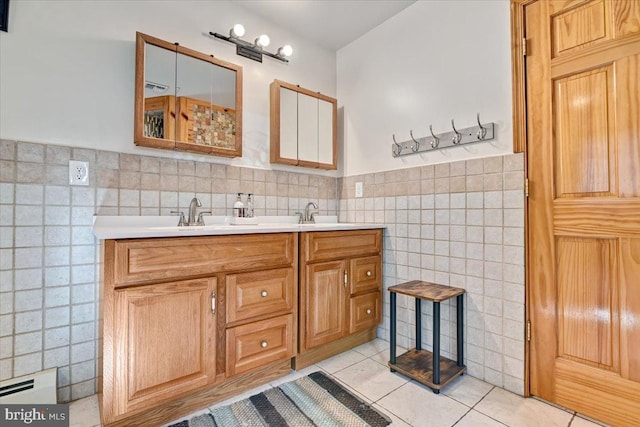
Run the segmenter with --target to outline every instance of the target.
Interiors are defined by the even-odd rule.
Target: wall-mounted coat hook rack
[[[452,131],[440,134],[435,134],[431,125],[429,125],[429,131],[431,135],[420,138],[415,138],[412,131],[409,132],[410,136],[409,140],[398,143],[394,133],[393,137],[392,152],[393,157],[397,157],[445,148],[478,142],[492,140],[496,137],[494,131],[495,123],[492,122],[483,124],[478,113],[476,119],[477,125],[462,129],[457,129],[452,118],[451,125]]]

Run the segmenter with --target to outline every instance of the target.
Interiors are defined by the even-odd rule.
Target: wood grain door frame
[[[514,153],[524,153],[524,163],[525,179],[528,178],[527,143],[527,116],[526,93],[526,71],[525,62],[526,58],[525,21],[525,7],[539,0],[511,0],[511,51],[512,59],[512,95],[513,147]],[[529,214],[528,201],[525,195],[525,227],[524,231],[525,241],[525,338],[524,396],[530,398],[530,345],[528,329],[530,318],[529,243]]]

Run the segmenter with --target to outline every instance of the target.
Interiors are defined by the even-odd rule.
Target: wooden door
[[[527,84],[527,166],[529,181],[529,248],[528,267],[529,310],[531,323],[530,390],[532,394],[617,426],[637,426],[640,417],[640,0],[537,1],[525,7],[527,48],[526,62]]]
[[[120,324],[116,325],[114,349],[116,363],[114,373],[116,414],[152,407],[166,400],[172,400],[215,381],[216,327],[213,298],[216,288],[216,278],[199,279],[143,286],[116,291],[114,317]]]
[[[346,297],[348,290],[345,282],[346,274],[346,261],[333,261],[308,265],[306,267],[305,280],[302,298],[304,305],[301,309],[305,324],[303,328],[304,334],[302,341],[304,345],[304,350],[328,343],[347,335],[347,302]]]

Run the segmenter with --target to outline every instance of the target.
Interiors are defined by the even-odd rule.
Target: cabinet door
[[[304,166],[317,167],[318,159],[318,99],[304,94],[298,93],[298,160],[300,165]]]
[[[335,340],[344,336],[347,331],[346,310],[347,310],[345,274],[346,261],[333,261],[306,266],[304,290],[304,307],[300,308],[305,311],[305,330],[304,345],[306,350]]]
[[[213,382],[215,378],[216,331],[215,306],[216,278],[204,278],[200,279],[144,286],[115,291],[115,317],[114,356],[115,360],[114,381],[116,413],[120,414],[154,406],[163,401],[171,400]]]
[[[336,132],[336,125],[334,119],[334,104],[322,99],[318,99],[318,161],[320,167],[329,168],[329,169],[334,168],[337,163],[337,159],[335,155],[335,148],[334,143],[337,139]]]
[[[297,92],[284,88],[280,88],[280,112],[279,116],[280,126],[280,134],[279,157],[286,159],[293,159],[295,164],[297,164],[298,154],[298,130],[297,126],[298,104],[298,96]]]

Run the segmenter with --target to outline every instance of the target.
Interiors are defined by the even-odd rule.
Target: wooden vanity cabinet
[[[381,305],[382,277],[382,229],[377,229],[365,230],[310,232],[300,234],[301,262],[300,266],[299,353],[295,359],[295,369],[302,368],[371,340],[376,337],[376,327],[382,320]]]
[[[297,271],[298,241],[296,233],[107,240],[103,242],[102,305],[102,340],[100,356],[99,394],[103,426],[160,425],[193,411],[289,373],[297,342]]]

